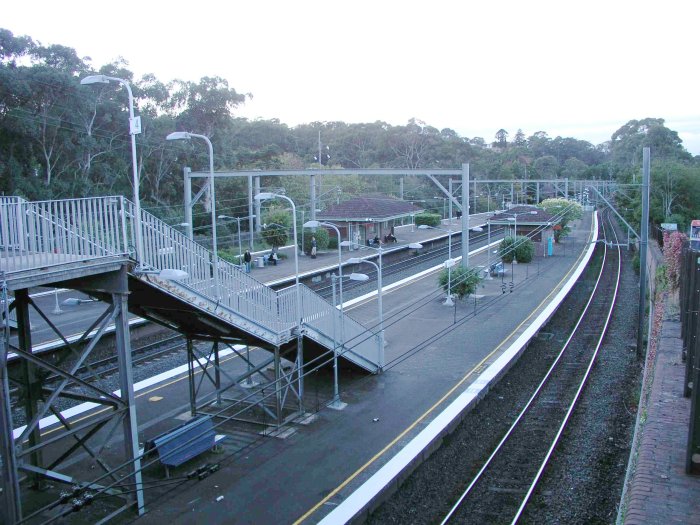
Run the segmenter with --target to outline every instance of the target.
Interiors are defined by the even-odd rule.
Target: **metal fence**
[[[698,312],[700,308],[700,251],[691,250],[687,241],[682,248],[682,261],[679,287],[681,331],[681,337],[683,345],[683,353],[686,365],[684,391],[684,396],[692,398],[686,464],[686,472],[696,474],[700,473],[700,387],[700,334],[700,324]]]
[[[97,258],[128,255],[129,249],[124,212],[125,200],[120,197],[93,198],[30,202],[17,198],[3,198],[0,202],[0,269],[8,274],[19,271],[50,267],[76,261],[92,260]]]
[[[183,270],[187,276],[176,283],[169,283],[168,288],[199,302],[210,310],[231,321],[235,318],[253,328],[269,333],[268,340],[277,345],[291,339],[300,317],[311,329],[308,334],[327,346],[333,348],[331,323],[338,310],[306,287],[300,287],[301,317],[297,311],[296,298],[292,289],[276,291],[247,274],[242,268],[219,258],[215,261],[212,253],[156,217],[142,210],[139,229],[136,223],[134,204],[120,196],[35,202],[27,202],[17,197],[5,197],[0,200],[0,270],[8,275],[14,272],[31,270],[111,256],[138,258],[135,274],[156,274],[165,269]],[[358,323],[347,317],[344,324],[348,334],[354,337],[368,331]],[[135,232],[141,230],[143,253],[135,254]],[[362,342],[358,351],[370,360],[372,350]]]

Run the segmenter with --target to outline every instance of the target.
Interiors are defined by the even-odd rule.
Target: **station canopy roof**
[[[316,214],[318,220],[342,222],[382,222],[418,214],[424,210],[411,203],[392,197],[368,196],[353,198],[332,206]]]
[[[506,211],[495,214],[487,221],[492,224],[513,224],[513,217],[517,215],[517,225],[533,225],[537,226],[550,224],[555,224],[559,222],[553,215],[542,209],[535,206],[527,205],[520,205],[513,207]]]

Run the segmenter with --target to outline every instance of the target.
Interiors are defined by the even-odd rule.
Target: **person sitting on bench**
[[[378,235],[375,235],[375,236],[372,242],[373,244],[378,245],[380,244],[380,239]]]
[[[393,234],[389,233],[384,238],[384,243],[397,242],[397,240],[395,236]]]

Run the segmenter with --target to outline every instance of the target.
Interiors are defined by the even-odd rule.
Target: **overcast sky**
[[[291,126],[316,121],[373,122],[379,120],[402,126],[412,117],[438,128],[450,128],[468,138],[479,136],[490,142],[501,127],[513,137],[519,127],[528,135],[541,130],[552,136],[570,136],[599,144],[630,119],[665,118],[668,127],[678,131],[688,151],[700,155],[700,102],[697,30],[700,8],[698,0],[650,2],[644,0],[530,1],[357,0],[353,1],[259,0],[216,2],[195,2],[150,0],[134,3],[74,0],[55,1],[15,0],[4,4],[0,25],[17,35],[27,35],[44,44],[62,44],[73,48],[82,56],[89,56],[96,68],[121,56],[137,76],[151,72],[163,81],[178,79],[197,81],[204,76],[223,76],[236,91],[254,95],[235,114],[250,118],[277,119]]]

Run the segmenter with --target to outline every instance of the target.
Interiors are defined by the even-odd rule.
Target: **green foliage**
[[[446,293],[448,290],[448,281],[451,288],[450,293],[460,299],[475,292],[479,283],[481,280],[479,270],[471,267],[465,268],[460,265],[451,268],[451,271],[447,269],[443,269],[438,276],[439,285]]]
[[[581,218],[583,214],[582,206],[578,203],[561,198],[544,199],[538,206],[558,219],[558,223],[553,226],[555,242],[559,242],[561,238],[567,236],[571,230],[567,223]]]
[[[534,254],[534,245],[533,241],[526,237],[522,236],[518,236],[514,238],[510,236],[505,238],[500,242],[498,253],[504,263],[510,263],[514,260],[521,263],[528,263],[532,261]]]
[[[642,148],[648,145],[652,151],[651,217],[654,222],[677,222],[681,228],[700,215],[700,159],[690,157],[676,131],[666,128],[663,118],[632,119],[613,133],[610,142],[599,146],[570,137],[550,138],[545,131],[536,131],[528,137],[519,129],[511,141],[505,128],[496,133],[497,148],[488,148],[484,137],[462,137],[449,128],[440,129],[415,119],[398,127],[379,120],[369,123],[317,122],[290,127],[276,119],[254,120],[234,117],[235,110],[249,98],[235,90],[225,79],[211,75],[195,81],[161,80],[150,74],[137,78],[124,59],[95,66],[67,46],[43,44],[1,28],[0,90],[2,94],[0,126],[0,189],[7,195],[20,195],[30,200],[119,194],[132,198],[131,152],[123,90],[114,83],[80,86],[79,79],[96,72],[128,80],[133,90],[135,111],[142,119],[142,133],[137,137],[142,208],[175,223],[184,221],[181,211],[184,165],[196,171],[208,169],[208,155],[201,141],[164,142],[164,136],[175,129],[186,129],[208,136],[213,144],[215,170],[298,168],[317,167],[319,133],[333,168],[457,168],[468,159],[475,179],[603,178],[625,183],[639,182]],[[343,176],[323,175],[322,208],[343,199],[370,193],[399,194],[399,177]],[[247,180],[218,180],[217,185],[218,207],[227,208],[222,213],[235,217],[247,214]],[[426,207],[439,205],[434,199],[434,185],[424,177],[405,177],[406,200],[425,201]],[[263,184],[283,186],[297,205],[308,207],[308,182],[301,177],[275,177]],[[640,223],[639,189],[632,185],[615,197],[631,224]],[[503,196],[494,188],[479,198],[478,209],[493,209]],[[439,225],[438,213],[416,217],[417,224]],[[194,211],[194,228],[207,226],[200,203]],[[289,239],[273,234],[273,244],[286,244]],[[340,193],[326,190],[340,187]]]
[[[439,214],[427,213],[423,213],[415,215],[415,222],[416,226],[425,225],[435,227],[440,225],[441,221],[441,217]]]
[[[323,227],[319,227],[314,230],[310,228],[306,228],[304,231],[304,241],[303,252],[308,255],[310,255],[311,251],[312,238],[315,237],[316,241],[317,252],[319,251],[328,249],[331,239],[329,231]],[[333,230],[333,237],[335,237],[335,233]],[[335,247],[337,248],[337,243]]]
[[[239,254],[237,249],[229,248],[225,248],[223,249],[219,248],[218,253],[219,257],[233,264],[239,265],[243,262],[239,260]]]
[[[664,291],[669,290],[669,282],[667,274],[667,270],[666,266],[662,264],[662,265],[657,266],[655,276],[655,282],[657,289]]]
[[[518,236],[516,239],[516,243],[515,254],[516,260],[520,263],[528,263],[532,261],[534,254],[534,244],[532,240],[526,237]]]
[[[263,238],[268,245],[274,248],[284,246],[289,243],[289,232],[291,225],[291,216],[287,211],[271,209],[265,216],[263,226],[261,233]]]

